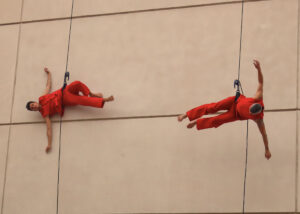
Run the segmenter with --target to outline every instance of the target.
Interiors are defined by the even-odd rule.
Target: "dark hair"
[[[262,106],[260,104],[256,103],[254,104],[250,107],[250,111],[253,115],[254,114],[258,113],[262,111]]]
[[[30,107],[31,102],[32,103],[36,103],[33,101],[29,101],[28,103],[27,101],[26,108],[27,110],[32,111]]]

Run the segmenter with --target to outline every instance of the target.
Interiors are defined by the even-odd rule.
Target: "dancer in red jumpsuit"
[[[104,104],[107,102],[113,101],[115,97],[111,96],[104,99],[102,93],[92,93],[86,85],[79,81],[75,81],[70,84],[64,89],[63,94],[61,89],[55,91],[49,94],[51,87],[51,73],[46,67],[44,70],[48,76],[46,89],[43,96],[39,97],[39,102],[29,101],[26,105],[27,110],[34,111],[39,111],[45,120],[47,125],[47,129],[48,145],[46,149],[47,154],[51,150],[52,146],[52,130],[50,117],[57,113],[63,116],[64,110],[64,106],[70,106],[81,105],[94,107],[99,108],[103,108]],[[83,95],[83,96],[79,94],[80,91]]]
[[[263,77],[259,61],[255,60],[253,63],[258,72],[258,81],[259,83],[257,91],[253,98],[248,98],[242,95],[235,102],[235,96],[229,97],[216,103],[205,104],[190,110],[186,113],[178,116],[178,121],[180,122],[186,118],[193,122],[190,122],[187,126],[187,128],[192,128],[196,126],[198,130],[210,128],[216,128],[225,123],[232,122],[238,120],[246,120],[250,119],[256,122],[260,131],[262,135],[265,147],[265,158],[270,159],[271,155],[268,144],[268,140],[263,119],[264,115],[263,113],[264,109],[263,98]],[[221,110],[226,110],[226,112],[214,117],[200,118],[204,115],[216,113]]]

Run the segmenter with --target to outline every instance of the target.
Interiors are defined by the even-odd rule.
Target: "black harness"
[[[67,85],[67,80],[69,80],[69,77],[70,75],[68,71],[66,71],[64,77],[64,83],[62,89],[61,87],[62,96],[61,100],[62,110],[62,112],[64,108],[63,101],[63,92],[65,89]]]
[[[238,87],[237,88],[235,98],[235,103],[237,101],[241,94],[240,92],[240,88],[241,86],[242,93],[243,95],[243,92],[241,84],[239,80],[235,80],[234,83],[234,88]]]

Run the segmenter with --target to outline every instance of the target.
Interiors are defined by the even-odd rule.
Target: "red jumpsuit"
[[[251,115],[249,109],[252,104],[257,103],[261,104],[264,110],[263,100],[256,100],[252,98],[247,98],[241,94],[236,102],[234,102],[236,96],[229,97],[216,103],[205,104],[195,108],[187,112],[187,115],[190,121],[197,119],[197,128],[198,130],[215,127],[216,128],[225,123],[232,122],[238,120],[245,120],[250,119],[254,120],[258,119],[262,119],[264,115],[263,111],[259,114],[255,115]],[[214,117],[204,118],[199,118],[204,115],[216,113],[221,110],[228,110],[226,112]]]
[[[75,81],[68,85],[67,86],[63,92],[63,100],[62,98],[62,94],[61,89],[60,89],[49,94],[44,95],[39,98],[39,102],[41,106],[40,112],[43,117],[50,116],[51,116],[56,113],[58,113],[62,116],[63,116],[64,110],[62,106],[62,101],[64,106],[68,106],[81,105],[94,107],[101,108],[105,105],[104,104],[103,98],[91,97],[88,96],[90,92],[89,88],[84,84],[79,81]],[[79,95],[79,92],[82,92],[83,96]]]

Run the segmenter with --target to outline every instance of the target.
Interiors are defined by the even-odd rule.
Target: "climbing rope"
[[[240,35],[240,43],[239,52],[239,56],[238,71],[238,82],[240,79],[240,71],[241,57],[242,41],[243,25],[244,8],[244,0],[242,0],[242,7],[241,16],[241,20]]]
[[[67,80],[69,80],[70,73],[68,71],[69,54],[70,44],[71,32],[72,28],[73,12],[74,0],[72,0],[71,16],[70,21],[69,35],[68,42],[67,56],[66,63],[66,67],[65,71],[64,80],[63,86],[61,90],[62,92],[62,99],[63,99],[63,93],[63,92],[67,85]],[[56,213],[58,214],[59,200],[59,190],[60,172],[60,168],[61,150],[61,139],[62,121],[62,117],[60,117],[60,126],[59,143],[59,147],[58,164],[58,173],[57,190],[57,208]],[[63,100],[62,101],[62,112],[63,110]]]
[[[246,137],[246,154],[245,167],[244,182],[243,197],[243,213],[245,213],[245,201],[246,187],[246,183],[247,171],[248,155],[248,136],[249,122],[247,119],[247,130],[246,134],[247,132]]]
[[[240,81],[240,71],[241,59],[242,41],[243,26],[244,8],[244,0],[242,0],[242,5],[241,18],[240,37],[239,57],[238,70],[238,78],[234,83],[234,87],[238,86],[237,87],[235,101],[239,98],[240,94],[240,88],[241,86],[242,94],[244,94],[242,88]],[[248,158],[248,142],[249,124],[247,119],[247,123],[246,142],[246,154],[245,167],[244,178],[243,197],[243,201],[242,212],[245,213],[245,205],[246,187],[247,170]]]

